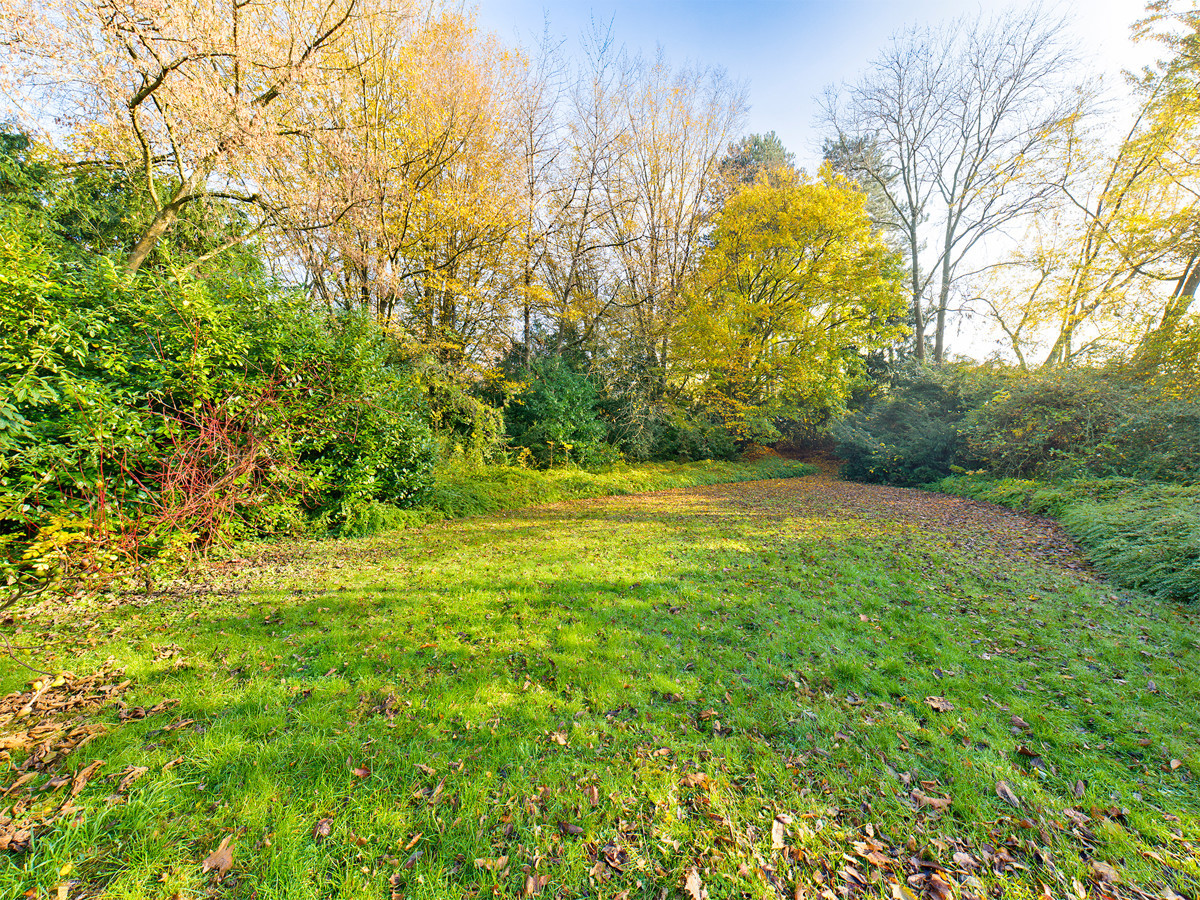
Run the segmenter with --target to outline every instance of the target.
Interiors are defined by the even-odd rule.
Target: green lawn
[[[0,850],[0,897],[444,898],[505,896],[666,898],[921,897],[1159,897],[1200,893],[1200,618],[1194,610],[1118,591],[1093,578],[1049,526],[953,497],[851,485],[810,477],[562,503],[358,539],[260,547],[211,570],[207,585],[66,610],[21,624],[18,643],[46,642],[40,667],[99,677],[47,686],[27,715],[29,673],[0,661],[3,691],[27,691],[0,707],[0,747],[9,746],[8,795],[0,800],[0,841],[37,822],[29,848]],[[36,722],[66,722],[75,732],[37,734],[52,752],[92,738],[65,756],[29,756],[18,736]]]

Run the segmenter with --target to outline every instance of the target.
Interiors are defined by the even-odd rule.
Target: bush
[[[1057,370],[1010,379],[1003,389],[969,413],[963,424],[969,455],[998,476],[1060,478],[1120,475],[1152,480],[1194,481],[1200,474],[1200,399],[1169,396],[1151,385],[1139,383],[1117,368]]]
[[[963,449],[959,426],[965,413],[965,404],[960,395],[953,370],[940,371],[916,366],[900,373],[885,394],[834,426],[835,452],[843,461],[841,476],[853,480],[909,486],[926,484],[948,475]]]
[[[511,398],[505,410],[506,428],[513,445],[527,449],[534,460],[542,467],[573,462],[583,465],[598,465],[613,461],[616,454],[605,441],[606,429],[599,416],[596,389],[586,374],[573,368],[560,356],[551,356],[535,361],[521,375],[519,390]]]
[[[662,460],[671,459],[683,461],[718,460],[734,460],[739,454],[739,444],[733,435],[722,425],[699,413],[669,408],[664,408],[664,415],[653,451],[653,458]]]

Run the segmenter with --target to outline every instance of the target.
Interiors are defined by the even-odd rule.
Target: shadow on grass
[[[794,882],[832,866],[866,825],[899,847],[912,835],[994,849],[1011,837],[1021,866],[1003,878],[1048,882],[1086,875],[1091,855],[1127,858],[1131,878],[1195,892],[1197,861],[1180,858],[1168,812],[1194,841],[1200,802],[1188,748],[1196,727],[1196,643],[1164,613],[1136,620],[1107,608],[1089,586],[1016,561],[1003,583],[966,577],[934,586],[925,561],[939,573],[959,571],[956,556],[913,553],[884,534],[864,538],[848,524],[737,512],[719,490],[707,489],[655,507],[641,500],[588,501],[427,528],[405,538],[344,542],[262,576],[241,594],[189,610],[165,608],[120,613],[131,642],[105,646],[135,675],[138,700],[181,699],[173,718],[117,724],[70,763],[106,759],[102,776],[145,765],[150,772],[111,803],[116,778],[97,778],[76,798],[81,814],[40,834],[29,857],[0,859],[0,882],[49,893],[68,862],[82,885],[108,896],[168,897],[212,886],[198,863],[228,835],[236,863],[218,892],[247,897],[467,896],[488,891],[519,896],[530,873],[549,875],[554,895],[655,897],[700,865],[713,898],[762,889],[761,859]],[[1117,816],[1097,815],[1088,840],[1052,825],[1067,807],[1114,807]],[[791,817],[787,841],[801,854],[782,859],[771,837],[776,813]],[[915,801],[910,787],[923,782],[933,796],[954,798],[944,814]],[[1024,808],[1010,809],[994,793],[999,779],[1014,786]],[[1141,851],[1175,853],[1177,875],[1161,871]],[[947,698],[954,711],[937,713],[925,700]],[[1033,852],[1024,819],[1043,829]],[[609,845],[619,865],[597,867]],[[168,640],[181,655],[156,660]],[[1014,735],[1012,715],[1029,727]]]

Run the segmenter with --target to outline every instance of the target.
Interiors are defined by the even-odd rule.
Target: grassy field
[[[3,691],[20,691],[0,703],[0,747],[9,758],[0,791],[0,897],[456,898],[460,897],[755,898],[1188,897],[1200,894],[1200,617],[1197,610],[1114,590],[1093,576],[1053,525],[961,498],[807,478],[714,486],[530,508],[360,539],[262,547],[211,569],[204,584],[53,611],[17,623],[17,644],[44,645],[39,667],[75,675],[26,686],[31,673],[0,661]]]

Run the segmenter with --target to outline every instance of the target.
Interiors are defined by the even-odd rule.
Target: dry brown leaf
[[[927,882],[927,887],[933,900],[953,900],[954,896],[952,886],[936,872],[931,873]]]
[[[690,773],[684,775],[680,782],[682,786],[699,787],[706,790],[709,786],[709,780],[706,774],[702,773]]]
[[[929,795],[919,789],[911,792],[910,796],[917,804],[919,808],[928,807],[938,811],[944,810],[952,804],[952,798],[948,797],[938,797]]]
[[[232,851],[230,845],[231,835],[226,835],[218,846],[202,863],[202,872],[215,871],[218,880],[222,879],[233,865]]]
[[[549,736],[550,741],[555,744],[562,746],[568,746],[568,735],[563,732],[552,732]]]
[[[1092,820],[1089,816],[1078,810],[1071,808],[1067,808],[1063,811],[1065,816],[1077,825],[1083,825]]]
[[[148,767],[131,765],[122,772],[123,776],[117,786],[117,793],[122,793],[135,781],[148,772]]]
[[[1010,719],[1010,724],[1016,729],[1027,732],[1032,730],[1032,726],[1018,715],[1012,715]]]
[[[1083,780],[1077,780],[1073,787],[1073,794],[1078,799],[1082,799],[1086,792],[1087,788],[1087,781]]]
[[[550,879],[550,874],[545,874],[529,873],[525,878],[522,892],[522,896],[527,897],[533,897],[540,893],[548,883]]]
[[[74,798],[85,788],[92,775],[101,767],[104,765],[104,760],[97,760],[90,764],[75,775],[72,781],[72,785],[70,793],[70,797]]]
[[[506,854],[497,858],[487,859],[475,859],[474,862],[476,867],[495,873],[501,873],[508,867],[509,858]]]
[[[599,806],[599,792],[598,787],[594,784],[589,784],[584,789],[585,796],[587,797],[589,804],[593,807]]]
[[[1019,798],[1005,781],[999,781],[996,785],[995,790],[998,797],[1007,803],[1019,809],[1021,802]]]
[[[925,697],[925,703],[935,710],[944,713],[955,711],[954,705],[945,698],[937,696]]]
[[[783,816],[776,816],[773,821],[771,830],[772,844],[772,849],[778,850],[783,849],[787,846],[785,838],[786,836],[786,827],[790,822]]]
[[[584,829],[577,825],[563,821],[558,821],[558,827],[561,833],[566,836],[576,836],[584,834]]]
[[[708,896],[708,890],[704,887],[697,868],[693,866],[686,871],[684,879],[683,888],[686,895],[693,900],[707,900]]]
[[[1116,869],[1109,863],[1099,860],[1092,860],[1090,864],[1090,869],[1093,877],[1097,882],[1108,883],[1116,883],[1119,879]]]
[[[332,818],[322,818],[315,825],[313,831],[313,836],[314,840],[319,840],[327,837],[331,834]]]

